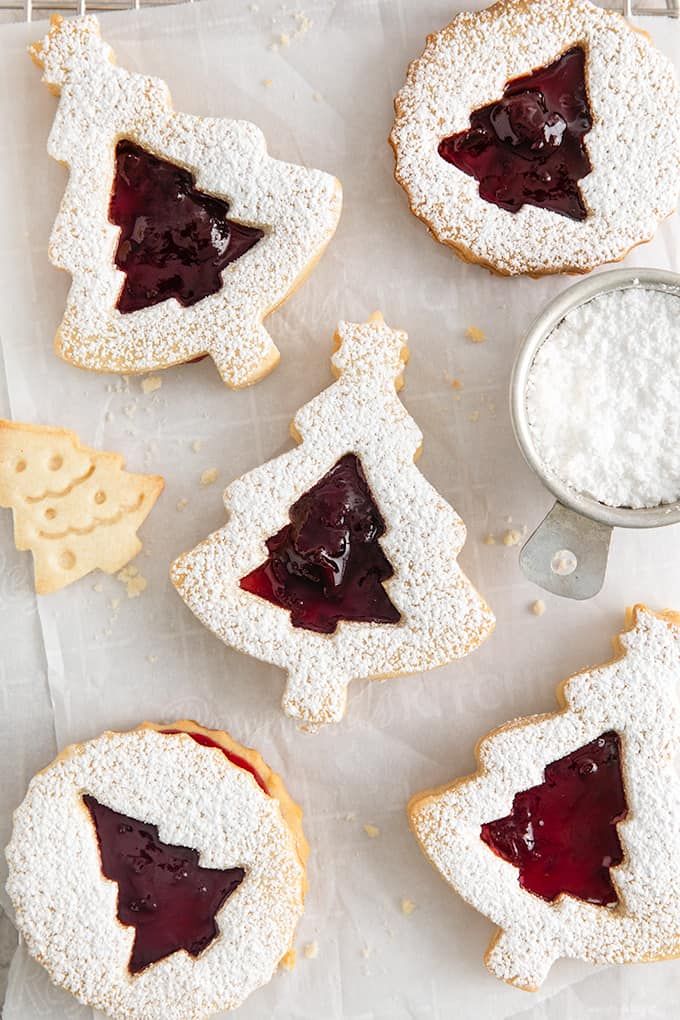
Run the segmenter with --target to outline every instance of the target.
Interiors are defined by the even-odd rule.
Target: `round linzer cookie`
[[[396,117],[390,140],[396,155],[395,177],[407,193],[411,207],[439,241],[451,246],[460,257],[505,275],[567,272],[584,273],[603,263],[621,260],[632,247],[651,238],[659,222],[677,207],[680,184],[680,91],[670,62],[651,43],[646,34],[632,28],[620,14],[602,9],[587,0],[505,0],[481,12],[462,12],[446,28],[428,37],[424,54],[410,65],[406,82],[395,99]]]
[[[336,229],[341,209],[341,184],[329,174],[276,160],[268,155],[263,133],[250,122],[192,116],[174,111],[166,83],[118,67],[93,15],[65,20],[55,15],[48,35],[30,51],[49,88],[61,97],[48,145],[50,156],[69,167],[68,184],[48,247],[52,263],[72,274],[72,283],[55,343],[59,356],[85,369],[131,373],[163,368],[210,354],[226,384],[237,388],[255,382],[275,366],[279,354],[261,319],[284,301],[312,269]]]
[[[147,724],[126,734],[108,732],[93,740],[66,748],[51,765],[34,777],[14,819],[13,835],[6,852],[9,867],[8,892],[14,905],[18,927],[32,955],[46,968],[52,979],[83,1002],[119,1020],[203,1020],[217,1012],[237,1007],[251,992],[267,982],[291,948],[295,928],[302,913],[308,848],[302,831],[301,812],[258,753],[237,743],[227,734],[185,720],[166,726]]]
[[[491,973],[522,989],[536,990],[557,958],[583,959],[597,964],[650,961],[680,956],[680,788],[675,762],[680,732],[677,689],[680,678],[680,613],[654,613],[639,605],[628,614],[629,629],[615,641],[616,659],[571,677],[558,690],[559,712],[516,720],[487,735],[477,746],[478,771],[444,787],[417,795],[409,806],[410,823],[425,853],[455,891],[499,926],[484,959]]]
[[[228,524],[174,562],[170,575],[181,596],[199,619],[229,645],[287,670],[287,683],[283,700],[284,711],[310,731],[344,716],[349,682],[355,678],[380,678],[419,672],[457,660],[477,648],[495,627],[492,611],[461,570],[456,558],[465,541],[466,528],[455,510],[429,484],[414,464],[423,435],[398,398],[407,354],[406,333],[391,329],[377,312],[364,324],[340,323],[332,365],[338,380],[296,413],[292,429],[299,446],[233,482],[225,492]]]

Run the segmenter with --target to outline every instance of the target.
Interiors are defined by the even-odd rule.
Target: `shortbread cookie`
[[[622,16],[585,0],[505,0],[481,12],[462,12],[447,27],[428,37],[424,54],[410,65],[406,82],[395,99],[396,117],[390,140],[396,154],[396,178],[406,191],[413,212],[427,224],[437,240],[453,247],[460,257],[506,275],[569,272],[584,273],[603,263],[621,260],[632,247],[651,238],[659,221],[673,213],[680,193],[680,92],[671,63],[651,43],[647,35],[632,28]]]
[[[49,34],[30,51],[50,89],[61,96],[48,147],[50,156],[69,167],[69,181],[48,249],[52,262],[73,275],[65,312],[55,340],[58,355],[85,369],[130,373],[162,368],[210,354],[227,385],[241,387],[256,381],[275,366],[279,354],[261,319],[284,301],[312,268],[336,229],[341,207],[340,183],[328,174],[270,158],[261,131],[249,122],[202,118],[174,112],[166,83],[116,67],[111,49],[101,40],[97,18],[90,16],[65,20],[55,15]]]
[[[680,613],[654,613],[640,605],[627,614],[630,628],[615,641],[616,659],[573,676],[558,689],[559,712],[516,720],[487,735],[477,747],[478,771],[443,788],[418,794],[409,805],[410,823],[426,855],[460,895],[500,927],[485,956],[491,973],[518,987],[533,991],[544,981],[553,962],[564,956],[598,964],[646,961],[680,956],[680,881],[677,864],[680,847],[680,786],[674,761],[680,736],[677,689],[680,678]]]
[[[300,446],[240,478],[226,489],[225,504],[230,514],[228,524],[173,564],[171,578],[190,609],[227,644],[283,668],[288,673],[283,708],[307,730],[343,718],[348,684],[352,678],[380,678],[425,670],[458,659],[477,647],[493,628],[494,615],[461,571],[456,559],[466,537],[463,521],[423,477],[413,463],[423,437],[397,397],[407,354],[405,333],[389,329],[378,312],[365,324],[340,323],[333,365],[339,380],[298,412],[291,429]]]
[[[289,949],[303,908],[307,852],[299,809],[261,757],[226,734],[185,720],[165,726],[147,724],[129,733],[107,733],[91,741],[69,747],[31,781],[26,797],[15,814],[12,838],[6,852],[9,865],[8,891],[14,905],[18,927],[32,955],[46,968],[52,979],[85,1003],[119,1020],[202,1020],[219,1011],[235,1008],[253,991],[268,981]]]
[[[121,569],[141,550],[142,544],[136,533],[152,509],[164,486],[163,477],[128,473],[123,470],[124,460],[119,454],[94,450],[82,445],[74,432],[64,429],[0,420],[0,506],[13,509],[16,548],[33,552],[36,590],[40,595],[55,591],[97,568],[112,573]]]

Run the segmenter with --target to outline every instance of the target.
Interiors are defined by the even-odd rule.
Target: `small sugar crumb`
[[[272,86],[273,85],[273,81],[271,78],[262,79],[261,83],[264,87],[268,88]]]
[[[176,510],[179,512],[183,512],[188,505],[190,501],[186,498],[180,498],[176,504]]]
[[[121,598],[111,598],[109,602],[110,608],[115,612],[119,607],[121,603]]]
[[[472,325],[466,329],[465,333],[466,337],[474,343],[481,343],[487,340],[487,335],[480,329],[476,326]]]
[[[408,898],[402,898],[401,903],[401,911],[405,916],[409,916],[413,913],[417,906],[415,902]]]
[[[312,97],[313,101],[317,102],[321,102],[323,97],[322,96],[318,91],[315,91],[312,95]]]
[[[199,453],[202,448],[202,440],[198,439],[194,439],[191,443],[191,450],[195,453]]]
[[[219,473],[217,468],[213,467],[214,468],[208,468],[203,471],[200,477],[200,486],[207,486],[213,484],[217,479]]]
[[[296,962],[296,952],[295,948],[290,948],[280,961],[280,966],[284,969],[290,972],[294,969]]]
[[[92,587],[95,592],[99,593],[103,592],[103,584],[100,582],[96,582]]]
[[[278,44],[282,47],[286,47],[290,45],[290,36],[286,33],[280,33],[278,37]]]
[[[319,947],[317,941],[313,941],[306,944],[303,949],[303,953],[306,959],[316,959],[319,954]]]
[[[132,598],[139,597],[143,591],[145,591],[148,585],[147,579],[141,575],[136,567],[132,565],[128,565],[121,570],[117,575],[117,579],[125,585],[128,598]]]
[[[144,394],[150,394],[160,389],[162,385],[162,381],[160,377],[156,376],[151,376],[144,378],[141,382],[141,388]]]
[[[533,602],[531,608],[532,614],[538,617],[543,615],[546,610],[546,606],[544,602],[540,599]]]
[[[509,547],[518,545],[522,539],[522,532],[517,529],[509,529],[504,532],[502,539],[503,545]]]
[[[364,824],[363,828],[367,836],[372,839],[376,838],[380,836],[380,828],[372,824]]]
[[[495,536],[491,533],[487,533],[483,539],[483,544],[488,546],[492,546],[496,544],[496,540]]]
[[[151,664],[155,664],[158,660],[158,656],[156,655],[151,654],[146,656],[147,661]]]

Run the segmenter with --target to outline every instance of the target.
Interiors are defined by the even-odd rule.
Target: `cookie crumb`
[[[483,544],[487,546],[492,546],[496,544],[496,540],[495,536],[491,533],[487,533],[483,539]]]
[[[198,439],[194,439],[191,443],[191,450],[195,453],[199,453],[202,448],[202,440]]]
[[[477,422],[478,421],[480,416],[480,412],[477,410],[473,412],[468,416],[468,420],[473,423]]]
[[[401,898],[401,911],[405,916],[409,916],[413,913],[417,906],[415,902],[408,898]]]
[[[476,326],[472,325],[466,329],[465,333],[466,337],[474,343],[481,343],[487,340],[487,335],[480,329]]]
[[[154,392],[161,388],[162,384],[162,379],[158,376],[151,376],[144,378],[141,382],[141,388],[144,394],[149,394]]]
[[[111,610],[115,612],[119,607],[121,603],[121,598],[111,598],[109,603]]]
[[[459,378],[454,378],[450,380],[451,387],[455,390],[461,390],[463,387],[463,383]]]
[[[546,604],[540,599],[533,602],[531,608],[532,614],[538,617],[543,615],[546,610]]]
[[[128,565],[121,570],[117,575],[117,579],[125,585],[128,598],[135,598],[140,596],[142,592],[146,590],[148,583],[146,579],[141,575],[136,567],[132,565]]]
[[[286,47],[290,45],[290,36],[286,33],[280,33],[277,40],[279,45],[283,47]]]
[[[366,823],[363,827],[365,832],[368,837],[372,839],[376,838],[380,836],[380,828],[372,824]]]
[[[509,529],[504,532],[502,539],[503,545],[507,547],[516,546],[521,542],[523,536],[521,531],[517,529]]]
[[[284,969],[290,972],[294,969],[296,962],[296,952],[295,948],[291,948],[282,958],[279,965]]]
[[[317,959],[319,952],[319,947],[317,941],[313,941],[306,944],[303,949],[303,952],[306,959]]]
[[[264,87],[268,88],[272,86],[273,85],[273,81],[270,77],[266,79],[262,79],[261,83]]]
[[[200,486],[207,486],[213,484],[217,479],[219,473],[217,468],[213,467],[212,468],[208,468],[203,471],[200,477]]]
[[[186,498],[180,498],[176,504],[176,510],[179,512],[183,512],[188,505],[190,501]]]
[[[92,587],[95,592],[99,593],[103,592],[103,585],[100,581],[92,585]]]

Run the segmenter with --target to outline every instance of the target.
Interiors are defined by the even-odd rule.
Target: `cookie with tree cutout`
[[[677,865],[680,830],[680,786],[674,761],[680,734],[678,683],[680,676],[680,613],[654,613],[641,605],[628,612],[629,628],[615,641],[616,659],[572,676],[558,688],[560,711],[513,721],[484,737],[477,747],[478,771],[449,785],[417,795],[409,805],[410,823],[422,849],[447,882],[469,903],[499,926],[485,957],[487,968],[496,976],[524,990],[538,989],[558,957],[581,959],[597,964],[650,961],[680,956],[680,882]]]
[[[47,147],[50,155],[69,169],[68,183],[50,239],[50,261],[71,273],[72,283],[55,343],[59,356],[85,369],[133,373],[167,367],[210,354],[226,384],[240,388],[257,381],[275,366],[279,353],[261,320],[285,300],[311,270],[335,231],[341,210],[341,187],[332,175],[269,157],[262,132],[250,122],[193,116],[175,111],[165,82],[118,67],[93,15],[65,20],[55,15],[48,35],[29,52],[43,71],[43,81],[61,98]]]
[[[238,1006],[253,991],[270,980],[280,962],[286,960],[303,907],[308,847],[302,830],[301,813],[280,779],[254,750],[243,746],[223,731],[209,730],[188,719],[166,725],[146,724],[131,732],[112,733],[69,747],[31,780],[26,797],[15,813],[12,837],[6,852],[9,867],[8,892],[14,906],[18,926],[30,952],[47,970],[53,981],[90,1006],[117,1020],[199,1020]]]
[[[653,45],[647,34],[633,28],[619,12],[605,10],[587,0],[506,0],[481,11],[459,13],[449,25],[428,37],[424,53],[409,66],[406,82],[395,98],[396,116],[390,139],[396,158],[395,177],[407,193],[412,212],[425,222],[436,239],[450,246],[463,259],[505,275],[587,272],[598,265],[622,259],[631,248],[651,238],[659,222],[675,211],[680,193],[680,91],[671,62]]]
[[[288,676],[282,706],[303,728],[313,729],[344,716],[349,681],[356,678],[381,678],[419,672],[459,659],[477,647],[493,630],[494,615],[456,562],[465,539],[465,526],[456,512],[425,479],[414,463],[423,436],[397,396],[407,355],[406,334],[388,327],[378,312],[366,324],[340,323],[332,362],[337,381],[297,412],[291,429],[299,446],[231,483],[224,495],[230,518],[225,526],[173,563],[170,577],[190,609],[228,645],[285,669]]]

